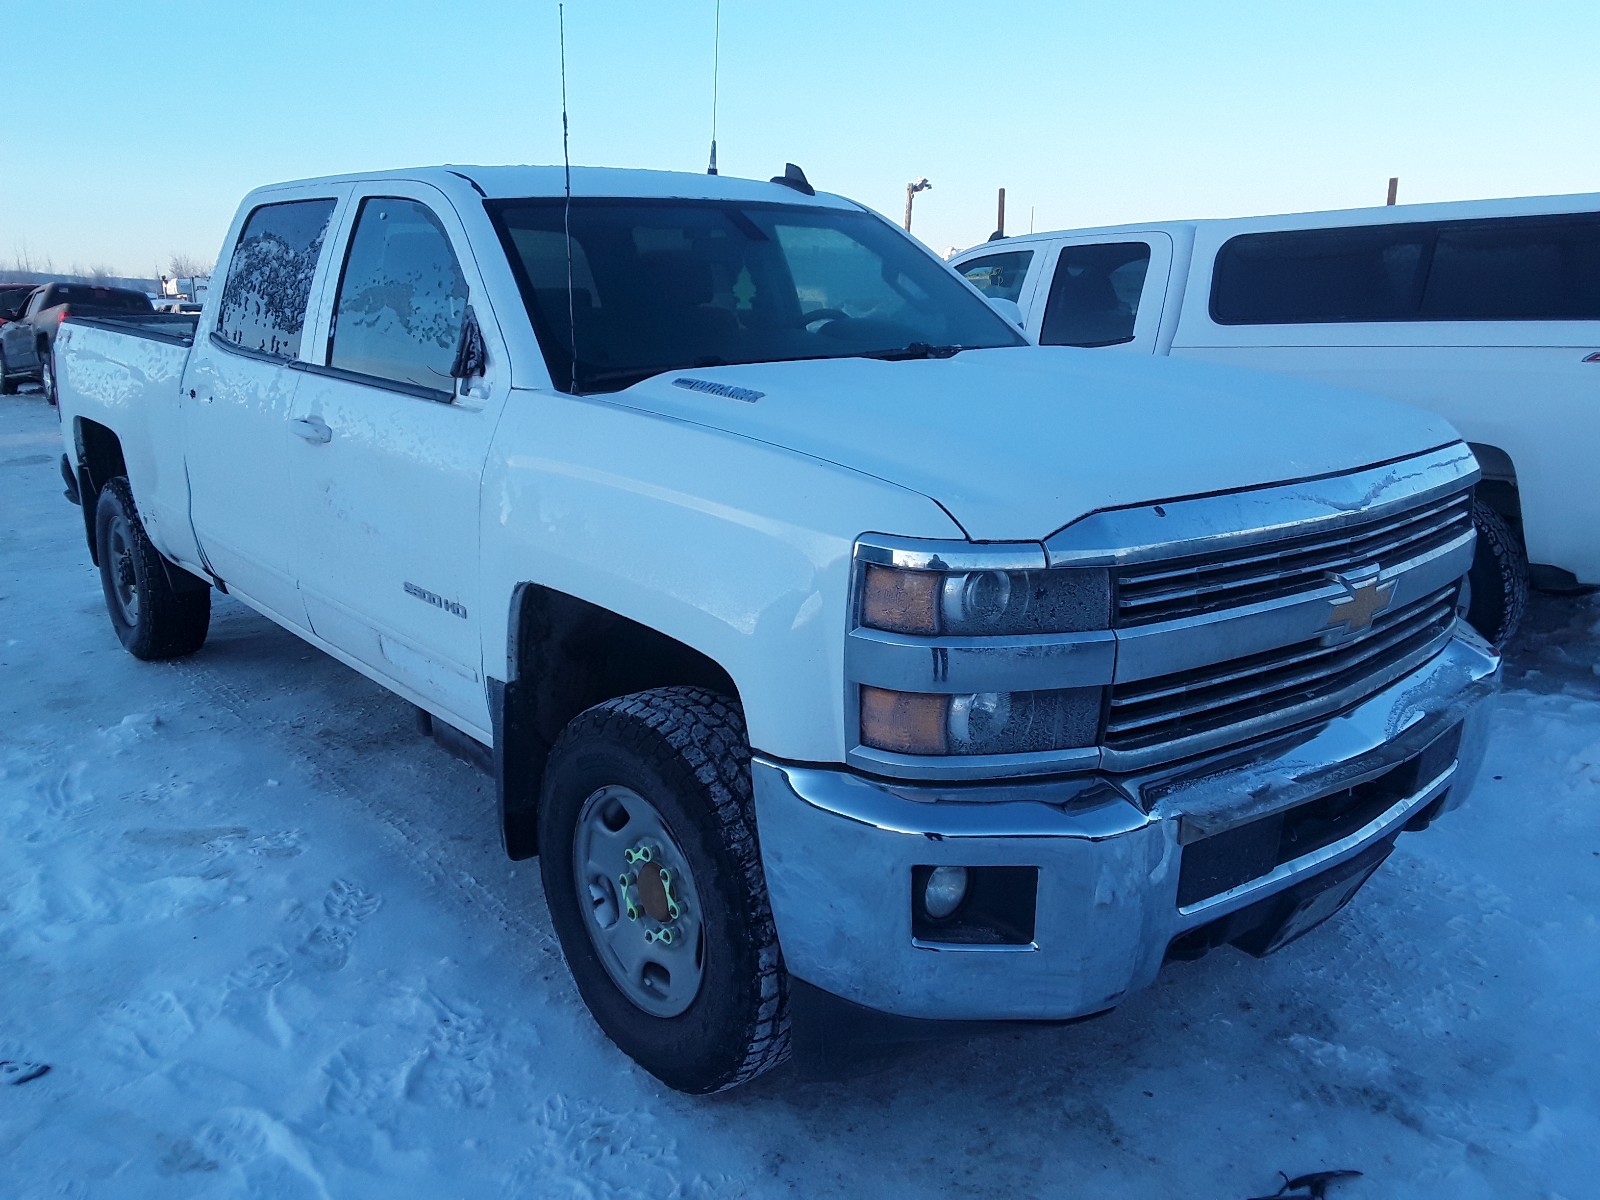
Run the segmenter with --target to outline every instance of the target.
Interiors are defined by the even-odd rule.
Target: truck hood
[[[888,361],[855,358],[672,370],[609,396],[607,400],[795,450],[917,491],[939,503],[973,540],[1040,540],[1093,511],[1248,488],[1359,469],[1457,441],[1456,431],[1436,415],[1382,398],[1273,374],[1105,351],[1033,346],[967,351],[947,359]]]

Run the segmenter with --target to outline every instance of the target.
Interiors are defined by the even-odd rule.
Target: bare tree
[[[90,283],[103,285],[109,283],[114,279],[118,277],[114,269],[104,264],[92,265],[87,271],[81,273]]]
[[[15,249],[11,266],[11,270],[22,274],[50,273],[54,271],[53,261],[47,256],[38,256],[25,244],[18,244]]]
[[[209,277],[215,265],[199,257],[191,255],[174,252],[171,257],[169,265],[170,274],[173,278],[186,279]]]

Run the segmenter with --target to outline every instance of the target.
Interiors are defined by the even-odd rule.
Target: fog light
[[[960,866],[938,866],[931,871],[924,888],[923,905],[929,916],[941,920],[948,917],[958,909],[966,897],[968,889],[968,869]]]

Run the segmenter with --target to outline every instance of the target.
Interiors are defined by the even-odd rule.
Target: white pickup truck
[[[1479,557],[1471,577],[1471,620],[1496,644],[1514,632],[1529,581],[1553,591],[1600,585],[1600,488],[1596,488],[1595,452],[1600,443],[1600,194],[1457,202],[1217,220],[1154,222],[993,240],[955,257],[951,263],[988,295],[1018,303],[1029,335],[1043,344],[1109,348],[1275,371],[1370,392],[1429,408],[1450,420],[1470,443],[1485,475],[1478,492]],[[1330,410],[1328,422],[1349,418]]]
[[[891,223],[790,173],[772,181],[594,169],[561,169],[455,167],[314,180],[264,188],[242,202],[193,338],[136,322],[69,318],[58,351],[68,493],[79,501],[115,631],[135,656],[174,658],[202,647],[213,589],[229,594],[420,707],[437,734],[493,771],[507,851],[540,858],[546,899],[573,975],[597,1022],[622,1049],[673,1088],[706,1093],[752,1079],[837,1018],[1066,1019],[1107,1011],[1170,960],[1226,943],[1264,954],[1340,908],[1407,831],[1462,803],[1478,770],[1498,657],[1458,620],[1459,587],[1472,556],[1473,457],[1442,419],[1401,406],[1254,373],[1031,346],[974,289]]]

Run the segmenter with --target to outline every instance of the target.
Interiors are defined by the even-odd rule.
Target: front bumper
[[[1368,852],[1406,827],[1454,808],[1466,798],[1481,763],[1491,698],[1499,683],[1499,658],[1463,625],[1441,652],[1411,674],[1340,715],[1218,754],[1149,772],[986,784],[911,785],[755,757],[753,779],[765,874],[785,962],[793,976],[857,1005],[898,1016],[952,1020],[1067,1019],[1104,1011],[1153,980],[1175,941]],[[940,866],[1037,868],[1032,939],[1024,944],[953,944],[913,933],[913,869]],[[1197,899],[1194,872],[1180,885],[1186,848],[1215,857],[1218,835],[1238,834],[1269,818],[1292,813],[1368,784],[1366,807],[1329,843]],[[1392,801],[1372,789],[1383,780],[1404,782]]]

